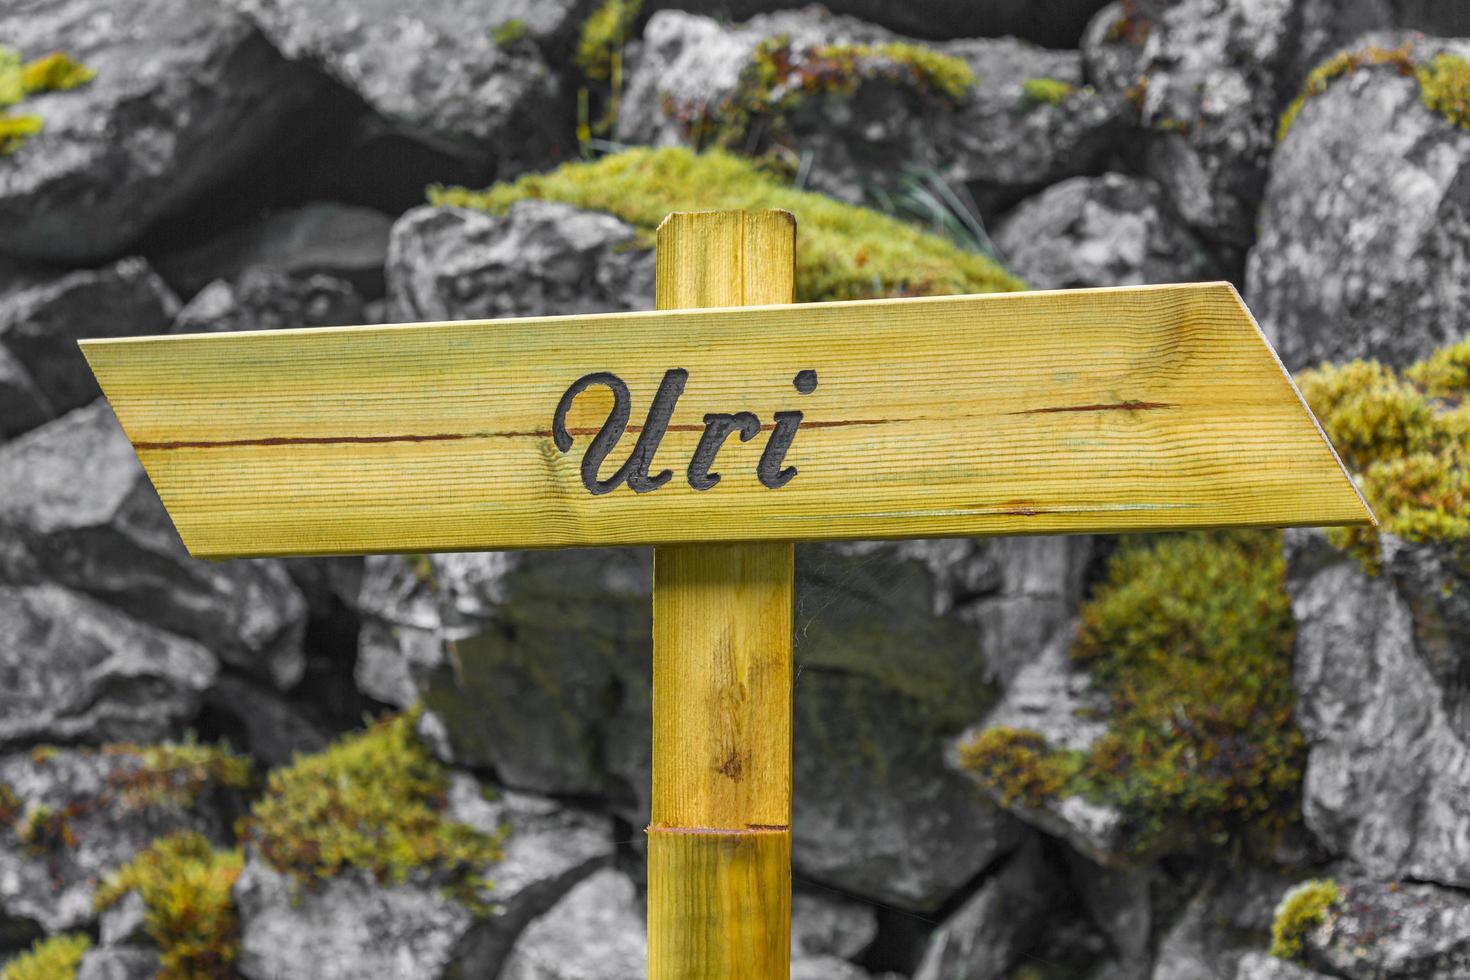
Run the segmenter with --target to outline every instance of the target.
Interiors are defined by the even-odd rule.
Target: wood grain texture
[[[657,546],[654,557],[652,714],[653,718],[652,785],[648,864],[649,977],[653,980],[782,980],[789,976],[791,767],[794,560],[789,541]],[[724,212],[671,215],[659,229],[657,299],[660,309],[790,301],[794,287],[794,221],[785,211],[756,213]]]
[[[651,828],[648,840],[649,908],[698,909],[703,913],[674,919],[649,918],[649,980],[779,980],[790,976],[790,833],[720,833],[690,834]]]
[[[857,539],[1030,533],[1139,531],[1219,526],[1345,524],[1369,521],[1368,511],[1232,286],[1206,284],[488,321],[92,341],[82,347],[192,554],[209,557],[454,550],[750,540]],[[578,396],[567,419],[576,437],[570,453],[557,451],[550,430],[555,405],[572,381],[592,371],[611,371],[629,384],[635,427],[671,367],[690,372],[654,465],[676,474],[661,490],[590,495],[580,480],[581,456],[607,417],[613,396],[600,386]],[[683,477],[708,413],[754,412],[767,430],[747,444],[731,438],[717,458],[720,485],[696,492]],[[799,474],[777,491],[761,485],[755,471],[776,410],[806,413],[786,460]],[[820,384],[809,396],[796,393],[793,376],[815,369]],[[632,427],[602,470],[609,472],[632,451]]]

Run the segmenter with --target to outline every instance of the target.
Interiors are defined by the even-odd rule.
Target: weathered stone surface
[[[1294,881],[1269,870],[1238,866],[1229,874],[1218,874],[1189,897],[1158,941],[1151,980],[1235,980],[1238,962],[1247,954],[1259,951],[1269,945],[1269,932],[1279,898]],[[1160,912],[1175,911],[1165,906]]]
[[[870,980],[871,975],[866,971],[846,960],[833,956],[799,957],[792,960],[790,968],[790,980]],[[897,974],[888,974],[887,977],[896,978]]]
[[[1238,961],[1234,980],[1330,980],[1328,976],[1262,952],[1252,952],[1246,954]]]
[[[1308,966],[1347,980],[1377,980],[1381,978],[1413,978],[1417,980],[1454,980],[1470,974],[1470,898],[1461,892],[1422,884],[1387,883],[1359,880],[1338,882],[1343,901],[1328,912],[1321,925],[1305,934],[1302,955]]]
[[[1133,869],[1113,869],[1102,867],[1068,850],[1067,854],[1072,887],[1091,920],[1106,938],[1121,967],[1143,976],[1150,960],[1153,919],[1151,888],[1156,876],[1152,867]]]
[[[36,0],[0,9],[0,38],[29,58],[60,50],[83,61],[98,74],[83,88],[28,98],[24,110],[42,117],[44,129],[0,166],[0,252],[39,259],[73,262],[96,261],[122,252],[158,219],[190,203],[265,147],[284,120],[318,92],[319,81],[286,63],[245,21],[214,4],[175,0]]]
[[[610,868],[596,872],[571,890],[553,909],[531,923],[519,937],[500,975],[501,980],[643,980],[647,971],[647,951],[644,922],[639,913],[642,906],[632,882],[620,872]]]
[[[117,946],[92,949],[86,954],[78,968],[75,980],[152,980],[159,974],[160,960],[158,951],[144,947]]]
[[[878,925],[874,908],[833,894],[816,894],[798,891],[793,895],[791,915],[792,958],[813,957],[832,957],[849,960],[857,957],[876,937]]]
[[[533,200],[515,203],[503,218],[467,209],[424,207],[409,212],[395,225],[389,251],[387,274],[391,315],[398,321],[482,318],[604,312],[651,308],[653,296],[653,254],[634,245],[634,229],[612,216],[579,210],[557,202]]]
[[[1296,77],[1304,77],[1310,69],[1338,49],[1352,44],[1371,32],[1397,29],[1419,31],[1431,36],[1470,37],[1470,6],[1433,0],[1303,0],[1298,4],[1300,21],[1297,42],[1298,47]]]
[[[1126,4],[1120,0],[1113,0],[1096,13],[1084,31],[1080,43],[1086,80],[1100,90],[1117,94],[1128,93],[1144,75],[1149,55],[1147,42],[1152,33],[1153,25],[1148,13],[1151,8],[1136,3]]]
[[[1074,47],[1080,31],[1104,0],[990,0],[979,4],[962,0],[923,0],[900,4],[885,0],[831,0],[823,5],[835,13],[851,15],[917,37],[940,39],[1013,36],[1057,48]],[[790,0],[652,0],[650,8],[676,7],[714,16],[737,19],[790,6]]]
[[[204,701],[214,725],[232,744],[266,768],[289,764],[295,755],[314,753],[325,749],[331,740],[332,732],[300,704],[285,697],[271,685],[231,672],[222,672],[205,693]]]
[[[564,810],[550,801],[508,793],[494,803],[483,799],[474,780],[459,775],[451,786],[449,816],[490,832],[509,825],[504,860],[485,871],[494,882],[491,915],[478,916],[433,886],[413,883],[385,886],[354,870],[340,874],[315,887],[302,888],[252,853],[234,891],[241,918],[240,974],[249,980],[305,975],[331,980],[396,980],[400,977],[445,978],[464,976],[497,976],[512,942],[533,917],[541,914],[612,854],[612,832],[609,820]]]
[[[178,300],[143,259],[129,258],[99,269],[74,272],[39,284],[0,294],[0,343],[22,364],[52,411],[64,413],[99,398],[99,389],[76,343],[81,339],[164,333],[178,308]],[[0,169],[0,183],[6,172]]]
[[[0,586],[0,745],[36,742],[156,741],[175,734],[196,714],[201,696],[216,676],[217,666],[209,652],[197,643],[135,622],[119,612],[81,595],[53,586],[18,588]]]
[[[0,440],[14,436],[40,425],[55,415],[54,410],[39,390],[23,365],[4,347],[0,345]]]
[[[1470,299],[1470,134],[1423,105],[1417,81],[1389,68],[1360,70],[1336,81],[1323,94],[1309,98],[1272,159],[1270,179],[1260,213],[1260,236],[1247,265],[1246,297],[1290,370],[1313,366],[1321,361],[1371,357],[1396,365],[1409,363],[1463,336]],[[1470,55],[1470,43],[1421,42],[1415,46],[1415,58],[1426,58],[1442,48]]]
[[[133,943],[146,945],[149,941],[146,933],[147,913],[147,904],[137,890],[130,890],[98,914],[98,942],[104,946],[117,946]]]
[[[1151,179],[1110,172],[1100,177],[1076,177],[1057,184],[1018,205],[997,229],[993,240],[1011,268],[1034,288],[1052,289],[1199,281],[1221,278],[1224,271],[1218,266],[1210,248],[1175,216],[1160,186]]]
[[[1103,98],[1083,86],[1081,57],[1075,52],[1051,51],[1012,39],[969,39],[932,45],[935,50],[964,60],[980,82],[954,108],[887,82],[869,81],[851,95],[809,95],[786,117],[785,145],[811,157],[808,185],[847,200],[860,201],[869,185],[906,170],[935,169],[949,180],[970,185],[986,210],[1054,180],[1097,169],[1113,144],[1122,98]],[[760,42],[778,36],[789,38],[794,52],[828,44],[870,44],[902,39],[877,25],[811,8],[761,15],[735,27],[681,11],[660,11],[649,22],[629,75],[627,94],[619,113],[619,136],[626,141],[661,145],[683,142],[688,121],[716,115],[720,104],[736,91],[741,74]],[[1057,105],[1033,101],[1023,93],[1024,82],[1041,77],[1077,87]]]
[[[222,661],[259,674],[285,688],[300,678],[304,663],[301,645],[306,604],[281,563],[268,560],[213,563],[189,558],[121,429],[103,401],[65,416],[0,447],[0,582],[19,584],[50,581],[114,604],[146,623],[199,641]]]
[[[387,0],[229,0],[229,5],[251,18],[286,57],[312,62],[357,93],[379,113],[422,141],[479,157],[496,154],[528,161],[556,135],[546,121],[564,108],[557,99],[559,80],[549,71],[534,39],[528,37],[502,44],[495,41],[495,27],[515,19],[544,33],[557,29],[577,5],[571,0],[502,0],[489,4],[475,0],[432,0],[407,6]]]
[[[1308,745],[1303,807],[1306,825],[1331,852],[1349,856],[1375,876],[1429,881],[1464,887],[1470,880],[1470,746],[1470,722],[1462,666],[1470,652],[1470,637],[1463,620],[1470,587],[1470,560],[1462,546],[1409,545],[1385,536],[1385,573],[1370,578],[1355,560],[1332,550],[1317,534],[1294,532],[1289,537],[1289,582],[1298,629],[1295,657],[1296,718]]]
[[[323,275],[347,281],[360,293],[372,299],[384,295],[384,268],[393,219],[375,209],[332,202],[314,202],[277,212],[190,249],[161,256],[155,261],[161,274],[182,296],[191,297],[215,279],[234,280],[250,269],[259,267],[300,278]]]
[[[174,323],[174,330],[189,333],[347,325],[368,322],[361,297],[348,282],[327,275],[291,276],[271,269],[257,267],[248,270],[233,281],[217,280],[204,288],[180,311]]]
[[[932,935],[914,980],[998,980],[1006,976],[1040,934],[1054,900],[1055,878],[1042,861],[1039,840],[1032,838],[1006,862],[1005,866],[985,883]]]
[[[884,903],[919,910],[933,910],[1019,841],[1019,826],[980,795],[964,776],[945,769],[942,756],[943,728],[938,728],[928,706],[860,676],[814,668],[803,670],[795,686],[793,864],[805,876]]]
[[[175,830],[193,829],[223,844],[226,820],[211,804],[208,781],[194,795],[194,804],[184,810],[172,805],[146,805],[121,791],[143,763],[131,752],[57,749],[0,756],[0,785],[8,786],[17,801],[14,812],[0,807],[0,920],[28,920],[50,933],[84,926],[94,921],[93,893],[100,876],[127,861],[156,838]]]

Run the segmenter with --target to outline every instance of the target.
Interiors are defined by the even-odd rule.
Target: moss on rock
[[[145,906],[144,929],[160,950],[159,980],[222,980],[234,976],[233,965],[238,955],[240,938],[239,921],[230,893],[244,863],[239,849],[215,849],[204,835],[191,831],[182,831],[163,837],[105,878],[95,895],[96,908],[103,911],[131,891],[137,891]]]
[[[1415,78],[1419,86],[1421,99],[1425,106],[1459,128],[1470,129],[1470,61],[1460,56],[1445,52],[1438,54],[1426,64],[1415,60],[1412,44],[1407,43],[1395,49],[1372,45],[1358,50],[1338,52],[1310,72],[1300,92],[1283,113],[1278,124],[1277,141],[1283,140],[1310,98],[1324,94],[1333,82],[1366,68],[1389,67],[1401,75]]]
[[[760,172],[753,163],[719,151],[698,154],[683,148],[637,148],[591,162],[567,164],[549,173],[530,175],[480,191],[434,186],[428,194],[432,203],[476,208],[501,215],[517,200],[543,198],[614,215],[639,229],[649,243],[655,228],[669,212],[677,210],[784,208],[798,219],[796,295],[799,302],[905,295],[932,295],[1020,290],[1023,284],[983,256],[957,248],[945,240],[865,208],[844,204],[819,194],[797,191]]]
[[[0,111],[18,104],[28,96],[48,92],[74,89],[91,81],[96,72],[67,55],[57,52],[23,63],[18,52],[0,44]],[[43,119],[33,114],[0,112],[0,156],[10,155],[43,129]]]
[[[1278,533],[1240,530],[1127,539],[1110,558],[1105,577],[1085,606],[1072,658],[1086,667],[1109,700],[1108,729],[1085,753],[1054,749],[1034,733],[989,729],[960,750],[964,763],[1008,797],[1036,806],[1051,797],[1078,795],[1120,808],[1132,821],[1137,851],[1147,851],[1182,825],[1207,839],[1262,825],[1274,830],[1294,810],[1303,767],[1303,741],[1292,720],[1291,653],[1294,634]]]
[[[1442,350],[1399,373],[1375,361],[1355,361],[1305,372],[1298,379],[1303,394],[1381,523],[1379,528],[1336,528],[1327,532],[1333,543],[1357,556],[1371,572],[1379,563],[1379,530],[1416,542],[1463,540],[1470,537],[1470,400],[1470,339]]]
[[[1022,89],[1025,100],[1031,103],[1049,105],[1054,107],[1060,105],[1077,90],[1073,84],[1057,79],[1040,77],[1026,79],[1023,83]]]
[[[1287,892],[1278,905],[1272,926],[1270,954],[1281,959],[1294,959],[1300,956],[1304,936],[1324,921],[1330,909],[1342,899],[1336,883],[1329,879],[1304,881]]]
[[[573,57],[573,62],[587,78],[598,81],[609,80],[618,69],[622,48],[629,40],[643,0],[604,0],[583,23]]]
[[[380,720],[366,731],[344,737],[319,754],[300,757],[290,766],[270,773],[265,791],[242,828],[242,834],[271,865],[307,884],[336,875],[347,868],[362,869],[387,885],[414,879],[441,885],[452,895],[470,905],[488,884],[481,876],[488,865],[502,858],[499,838],[449,818],[446,813],[450,773],[414,737],[417,710]]]
[[[83,933],[69,933],[56,935],[36,941],[29,950],[8,963],[0,971],[0,980],[73,980],[83,957],[91,947],[91,939]]]

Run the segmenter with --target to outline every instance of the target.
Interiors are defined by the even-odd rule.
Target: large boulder
[[[156,261],[161,275],[183,296],[191,297],[214,279],[234,280],[248,269],[260,267],[297,277],[325,275],[348,281],[367,298],[379,298],[384,292],[384,267],[393,219],[374,209],[325,201],[319,201],[272,213],[194,247],[160,256]]]
[[[54,410],[38,388],[23,364],[4,347],[0,345],[0,440],[14,436],[40,425],[55,415]]]
[[[1396,64],[1360,68],[1332,81],[1323,93],[1308,97],[1273,158],[1259,223],[1259,240],[1249,257],[1245,295],[1289,369],[1307,368],[1322,361],[1369,357],[1404,366],[1461,337],[1470,308],[1470,239],[1462,231],[1470,220],[1470,133],[1423,104],[1419,80],[1403,75]],[[1470,56],[1470,43],[1420,41],[1407,57],[1421,63],[1443,49]],[[1380,49],[1392,48],[1396,39],[1377,41]]]
[[[288,688],[300,678],[304,667],[302,644],[306,618],[305,600],[280,561],[257,560],[216,563],[189,558],[126,438],[105,403],[97,401],[0,447],[0,581],[22,585],[47,580],[113,604],[150,625],[196,640],[223,661]]]
[[[1302,807],[1306,825],[1330,852],[1347,856],[1374,875],[1470,887],[1470,855],[1463,843],[1470,838],[1470,702],[1463,683],[1462,665],[1470,655],[1470,557],[1464,544],[1412,545],[1384,535],[1383,572],[1371,577],[1355,559],[1334,550],[1316,533],[1294,532],[1291,537],[1289,582],[1298,629],[1295,657],[1296,718],[1308,745]]]
[[[50,585],[19,588],[0,585],[0,744],[25,744],[43,741],[156,741],[178,733],[196,714],[203,694],[217,675],[215,659],[199,644],[134,621],[115,610],[82,595]]]
[[[759,151],[773,134],[784,147],[810,157],[808,185],[853,202],[901,171],[936,171],[947,180],[970,185],[986,212],[1046,183],[1099,168],[1113,145],[1122,98],[1100,96],[1084,85],[1079,53],[1046,50],[1014,39],[969,39],[932,45],[929,52],[954,59],[977,80],[961,92],[937,90],[935,80],[912,81],[918,70],[885,46],[906,40],[878,26],[811,7],[762,15],[735,27],[680,11],[660,11],[649,21],[629,75],[617,125],[622,141],[663,145],[697,139],[708,129],[723,130],[738,150]],[[781,46],[778,52],[765,51],[785,80],[754,82],[755,57],[763,44]],[[830,45],[857,45],[848,63],[825,48]]]
[[[183,0],[37,0],[0,8],[0,38],[29,58],[60,50],[84,62],[97,76],[82,88],[27,98],[23,111],[40,116],[45,128],[0,166],[0,253],[72,263],[94,261],[121,253],[160,218],[179,211],[224,178],[243,168],[266,147],[283,122],[319,92],[320,81],[286,62],[246,21],[215,4]]]
[[[11,289],[0,288],[0,344],[23,367],[50,413],[64,413],[97,399],[101,393],[77,345],[77,340],[166,333],[179,305],[176,297],[143,259],[129,258],[99,269],[78,271],[51,279],[31,280]]]
[[[1308,966],[1344,980],[1379,980],[1386,977],[1419,980],[1453,980],[1470,974],[1470,899],[1459,891],[1422,884],[1351,879],[1337,883],[1339,899],[1324,915],[1321,923],[1302,935],[1302,957]]]
[[[180,333],[218,332],[346,325],[364,323],[369,319],[362,298],[349,282],[323,274],[294,276],[266,267],[251,267],[233,281],[221,279],[210,283],[179,311],[173,326]]]
[[[1201,281],[1222,278],[1225,273],[1209,247],[1175,215],[1161,187],[1151,179],[1110,172],[1098,177],[1076,177],[1059,183],[1024,201],[1008,214],[992,238],[1013,271],[1034,288],[1055,289]]]
[[[558,97],[559,83],[542,56],[535,38],[561,30],[578,5],[572,0],[431,0],[407,6],[387,0],[228,0],[230,6],[248,16],[288,58],[311,62],[360,95],[378,113],[422,142],[470,156],[496,157],[509,164],[535,163],[563,135],[547,122],[567,110]],[[497,28],[518,21],[525,29],[521,37],[509,37]]]
[[[389,248],[387,274],[391,317],[400,321],[535,316],[645,309],[653,305],[653,254],[636,246],[634,229],[610,215],[579,210],[558,202],[530,200],[514,204],[504,217],[453,207],[423,207],[409,212],[395,224]]]
[[[484,871],[493,882],[488,910],[471,908],[432,885],[418,882],[382,883],[352,868],[314,885],[303,885],[252,852],[233,891],[241,922],[240,974],[248,980],[308,975],[326,980],[393,980],[407,976],[426,979],[497,975],[514,939],[533,918],[546,912],[573,886],[611,858],[614,845],[611,820],[568,810],[548,800],[508,792],[494,801],[484,799],[475,780],[459,774],[452,780],[446,816],[488,833],[505,833],[504,859]]]
[[[193,755],[175,755],[127,745],[113,745],[102,750],[46,748],[0,756],[0,931],[8,920],[27,922],[50,933],[80,927],[96,920],[92,896],[102,875],[126,862],[160,836],[178,830],[193,830],[223,844],[229,817],[218,791],[237,787],[234,780],[219,781],[220,770],[200,763]]]
[[[1173,886],[1174,895],[1159,904],[1161,917],[1172,914],[1172,921],[1159,933],[1151,980],[1235,980],[1240,962],[1266,947],[1280,898],[1293,884],[1292,877],[1275,870],[1239,865],[1228,870],[1217,869],[1191,894],[1178,892],[1182,882]]]
[[[639,899],[631,879],[610,867],[594,874],[573,888],[555,907],[531,923],[517,940],[500,976],[502,980],[642,980],[647,974],[647,946]]]

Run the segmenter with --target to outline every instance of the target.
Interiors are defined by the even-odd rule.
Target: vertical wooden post
[[[664,546],[654,550],[653,755],[651,823],[648,829],[649,980],[785,980],[789,979],[793,558],[791,543]],[[657,240],[657,305],[659,309],[785,303],[793,300],[795,221],[787,211],[672,213],[659,228]]]

